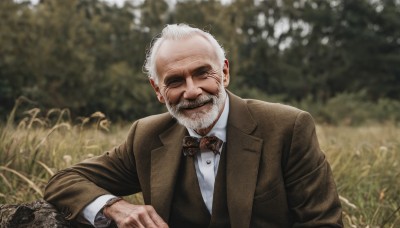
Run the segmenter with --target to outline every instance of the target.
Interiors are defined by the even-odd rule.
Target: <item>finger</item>
[[[140,215],[138,214],[132,214],[128,216],[119,224],[118,223],[118,227],[125,228],[146,228],[146,226],[141,222]]]
[[[145,213],[147,214],[142,214],[139,216],[141,224],[145,225],[143,226],[146,227],[157,227],[155,223],[149,215],[150,214]]]
[[[168,226],[164,220],[158,215],[154,208],[150,206],[148,209],[149,216],[151,217],[152,221],[154,221],[154,222],[157,226],[158,227],[168,227]]]
[[[142,225],[147,228],[148,227],[157,227],[155,223],[152,219],[150,215],[149,214],[150,206],[140,206],[142,207],[138,208],[138,222]]]

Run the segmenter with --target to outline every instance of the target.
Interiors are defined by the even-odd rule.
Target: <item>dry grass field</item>
[[[42,114],[39,109],[32,109],[25,113],[25,119],[14,121],[15,110],[11,113],[8,122],[0,125],[0,204],[28,202],[42,198],[44,187],[48,180],[56,171],[89,157],[94,156],[122,142],[129,128],[129,124],[124,125],[112,124],[106,119],[102,113],[98,112],[89,117],[81,118],[77,121],[72,121],[67,110],[54,109]],[[344,210],[344,221],[347,227],[400,227],[400,127],[392,124],[353,127],[343,126],[318,126],[317,131],[322,149],[324,150],[331,164]],[[140,194],[129,198],[131,201],[141,202]]]

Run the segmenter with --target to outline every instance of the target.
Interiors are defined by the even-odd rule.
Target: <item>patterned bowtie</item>
[[[215,136],[207,136],[200,138],[188,136],[187,136],[183,138],[183,154],[186,156],[192,156],[199,152],[203,150],[210,150],[214,152],[215,154],[219,153],[219,151],[222,145],[223,145],[223,141],[217,137]]]

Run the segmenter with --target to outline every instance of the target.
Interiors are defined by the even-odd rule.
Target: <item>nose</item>
[[[191,78],[188,78],[186,81],[186,87],[183,96],[184,99],[191,100],[196,99],[202,93],[202,89],[197,86]]]

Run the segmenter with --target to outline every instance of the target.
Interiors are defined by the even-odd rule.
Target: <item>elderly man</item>
[[[330,167],[319,147],[312,118],[308,113],[289,106],[239,98],[226,89],[230,82],[229,65],[223,49],[211,34],[183,24],[166,26],[149,51],[145,65],[150,81],[159,101],[165,104],[169,112],[137,120],[133,125],[124,143],[103,155],[84,161],[58,173],[50,180],[45,193],[45,199],[56,206],[65,214],[67,219],[88,222],[97,227],[107,227],[112,221],[119,227],[308,227],[342,227],[341,207]],[[119,197],[142,191],[146,205],[133,205]]]

